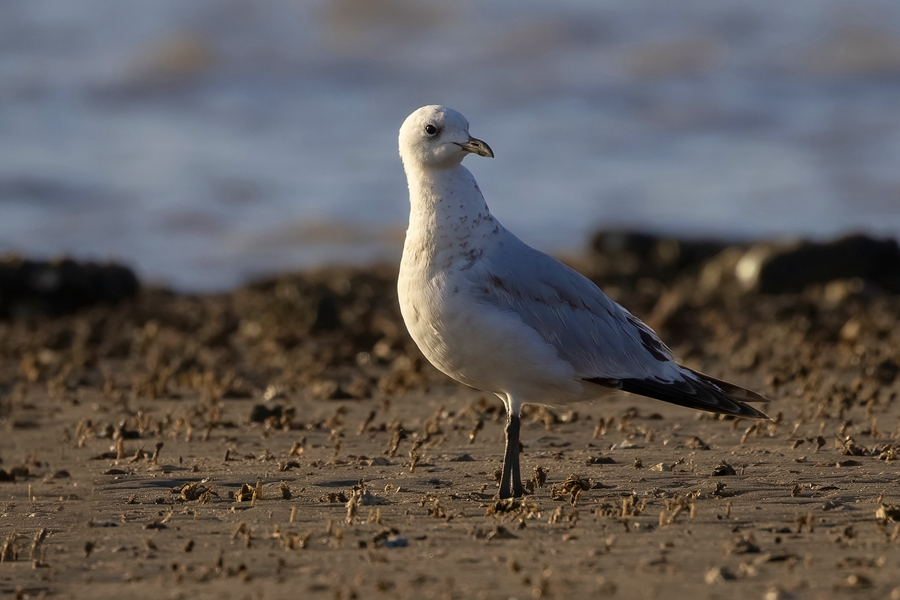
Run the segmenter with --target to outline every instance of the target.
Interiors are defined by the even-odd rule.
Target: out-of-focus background
[[[678,235],[736,239],[800,235],[825,238],[849,231],[900,236],[900,2],[889,0],[626,1],[414,0],[116,0],[6,0],[0,4],[0,248],[36,257],[114,258],[129,263],[141,277],[190,291],[224,289],[271,271],[335,263],[398,259],[408,208],[406,185],[396,148],[396,132],[406,115],[422,104],[442,103],[462,111],[472,123],[471,132],[493,145],[497,159],[467,159],[496,215],[526,242],[553,253],[579,250],[598,227],[625,227]]]

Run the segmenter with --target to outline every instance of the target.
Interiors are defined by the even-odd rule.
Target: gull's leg
[[[517,407],[508,410],[507,423],[505,431],[506,437],[506,446],[499,495],[501,499],[524,496],[526,492],[521,480],[519,460],[520,446],[520,428],[521,422]]]
[[[512,478],[513,496],[518,497],[524,496],[527,493],[521,481],[520,466],[521,443],[519,439],[520,425],[520,417],[517,413],[511,420],[515,423],[514,427],[515,431],[514,458],[512,465]]]

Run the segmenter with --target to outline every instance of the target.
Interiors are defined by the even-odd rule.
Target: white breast
[[[515,313],[478,302],[467,273],[471,268],[477,270],[477,257],[489,252],[495,240],[489,239],[476,246],[474,254],[452,253],[449,249],[434,251],[419,245],[415,232],[410,232],[405,248],[398,285],[402,316],[412,337],[427,359],[437,368],[457,381],[476,388],[503,395],[512,394],[527,401],[551,403],[573,400],[581,395],[582,389],[570,364],[560,359],[556,349],[546,342]]]

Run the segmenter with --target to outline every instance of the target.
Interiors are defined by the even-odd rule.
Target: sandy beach
[[[578,598],[757,599],[900,598],[900,488],[898,482],[900,419],[900,299],[890,265],[810,274],[828,248],[779,250],[787,263],[758,248],[600,235],[586,255],[567,260],[652,326],[687,366],[762,392],[771,424],[725,419],[626,394],[610,401],[525,410],[522,463],[534,493],[519,501],[496,502],[496,475],[502,462],[504,413],[500,400],[455,384],[428,365],[405,332],[396,302],[396,267],[336,268],[279,276],[218,295],[187,295],[145,286],[127,297],[64,310],[26,296],[7,302],[0,332],[0,592],[11,597],[310,598]],[[748,256],[766,256],[756,281],[746,279]],[[786,280],[776,268],[796,269]]]

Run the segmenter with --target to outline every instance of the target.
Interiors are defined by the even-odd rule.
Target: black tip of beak
[[[470,138],[466,143],[458,144],[460,147],[468,152],[476,154],[480,156],[492,158],[494,157],[494,153],[488,144],[481,140],[474,138]]]

